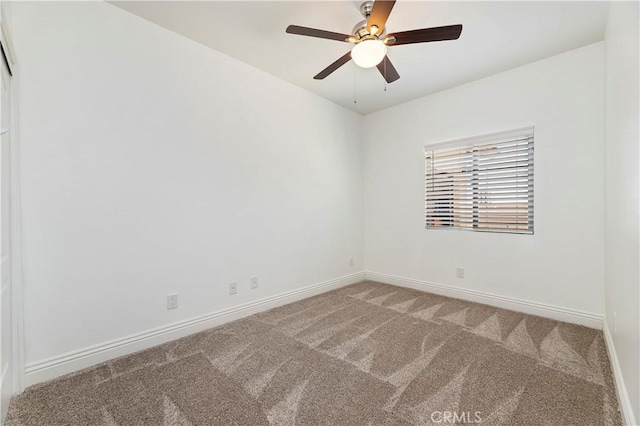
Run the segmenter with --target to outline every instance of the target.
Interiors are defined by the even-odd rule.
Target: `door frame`
[[[10,126],[11,130],[11,156],[10,160],[11,166],[11,259],[12,330],[13,346],[12,363],[13,387],[12,391],[14,395],[23,391],[25,387],[25,353],[23,303],[23,284],[21,222],[21,208],[20,163],[18,113],[18,76],[14,50],[9,31],[4,19],[0,19],[0,54],[7,65],[10,74],[11,102],[10,108],[11,112]]]

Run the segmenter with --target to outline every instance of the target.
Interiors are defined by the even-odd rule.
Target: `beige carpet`
[[[364,282],[243,319],[28,389],[11,402],[8,425],[267,425],[417,425],[462,423],[492,425],[621,425],[608,359],[601,331],[472,303],[373,282]]]

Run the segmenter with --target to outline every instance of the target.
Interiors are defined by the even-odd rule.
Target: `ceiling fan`
[[[353,58],[356,65],[365,68],[370,68],[376,66],[382,75],[388,83],[398,80],[400,76],[386,54],[387,47],[408,44],[459,39],[462,29],[462,24],[412,30],[386,34],[385,25],[396,0],[377,0],[375,1],[365,1],[360,7],[360,11],[366,19],[355,24],[351,35],[292,25],[288,26],[286,30],[287,33],[352,43],[352,50],[341,57],[316,75],[313,79],[322,80]]]

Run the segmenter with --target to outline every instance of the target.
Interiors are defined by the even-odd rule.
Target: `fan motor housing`
[[[357,37],[358,40],[360,40],[371,36],[367,28],[367,21],[366,19],[359,22],[354,26],[352,30],[352,34]],[[380,32],[374,37],[379,38],[383,38],[386,34],[386,27]]]
[[[359,22],[353,27],[352,34],[357,37],[358,41],[367,38],[375,37],[376,38],[383,38],[386,34],[386,27],[379,31],[375,36],[371,36],[367,28],[367,22],[373,8],[374,2],[370,0],[362,3],[360,7],[360,11],[365,19]]]

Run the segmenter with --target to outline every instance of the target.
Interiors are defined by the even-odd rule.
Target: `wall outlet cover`
[[[171,294],[167,295],[167,310],[176,309],[178,306],[178,295],[174,293],[175,294]]]

